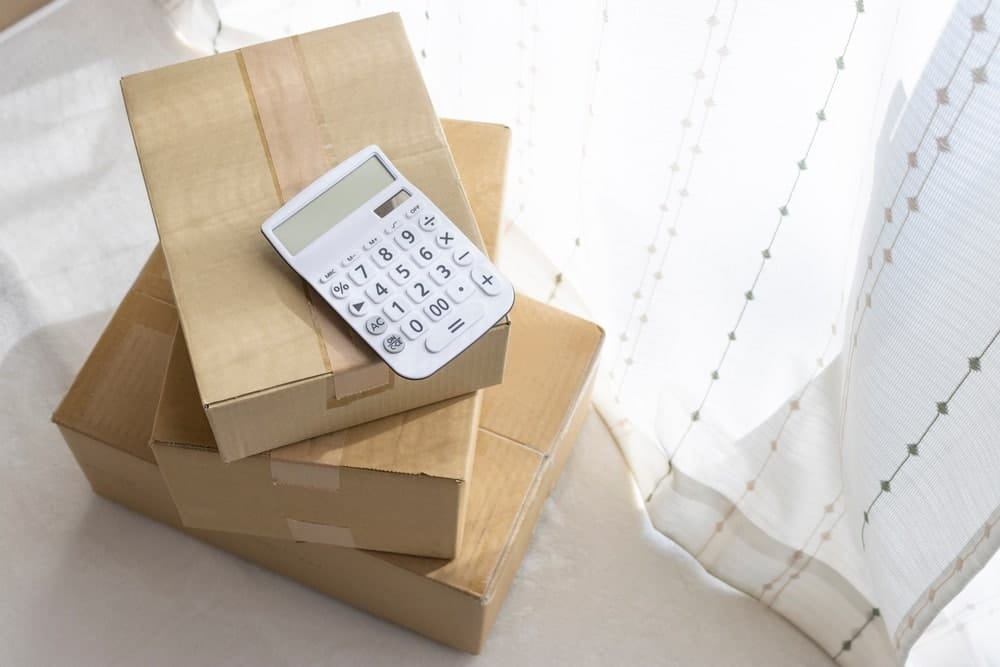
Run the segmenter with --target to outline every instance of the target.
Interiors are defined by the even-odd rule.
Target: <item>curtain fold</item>
[[[996,52],[1000,35],[1000,9],[990,0],[948,3],[848,0],[819,3],[712,0],[684,3],[522,0],[514,6],[435,0],[401,10],[439,114],[508,123],[516,141],[508,199],[510,225],[501,264],[523,291],[596,318],[609,331],[597,407],[619,440],[655,526],[687,549],[712,573],[782,614],[843,664],[941,663],[997,660],[1000,644],[987,633],[998,593],[994,554],[1000,539],[1000,445],[1000,198],[1000,98]],[[217,0],[218,22],[174,23],[220,50],[399,8],[388,2],[329,3],[282,0],[251,3]],[[171,16],[190,17],[171,2]]]

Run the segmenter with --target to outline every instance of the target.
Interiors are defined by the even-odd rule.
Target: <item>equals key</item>
[[[480,302],[472,302],[460,308],[454,316],[436,327],[425,340],[426,349],[433,353],[439,352],[444,349],[469,328],[485,315],[485,307]]]

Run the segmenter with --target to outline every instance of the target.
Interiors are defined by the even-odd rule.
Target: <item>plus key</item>
[[[472,269],[471,274],[472,281],[484,292],[488,295],[493,296],[499,295],[502,291],[502,287],[500,283],[500,279],[495,272],[488,268],[482,266],[478,266]]]

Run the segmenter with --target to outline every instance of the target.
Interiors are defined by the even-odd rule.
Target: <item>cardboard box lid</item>
[[[273,475],[285,476],[288,483],[297,474],[303,486],[322,485],[320,468],[355,468],[410,475],[418,475],[464,481],[468,475],[479,408],[476,396],[467,396],[441,402],[276,449],[259,456],[269,456]],[[151,437],[153,442],[216,450],[215,439],[197,393],[193,371],[184,337],[177,335],[171,360],[169,364]],[[313,472],[303,469],[298,466],[313,467]]]
[[[162,255],[157,250],[149,259],[120,305],[60,404],[53,414],[53,420],[57,423],[109,444],[147,461],[155,462],[148,445],[177,319],[176,311],[172,303]]]
[[[398,15],[391,14],[126,77],[122,89],[151,205],[165,254],[202,401],[207,406],[303,380],[363,370],[382,363],[324,303],[317,309],[302,281],[279,259],[259,232],[261,222],[299,189],[347,156],[373,142],[473,240],[482,244],[466,197]],[[379,377],[358,373],[364,380],[366,389]]]

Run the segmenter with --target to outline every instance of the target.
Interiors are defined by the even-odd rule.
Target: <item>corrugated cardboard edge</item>
[[[584,382],[576,394],[573,411],[568,412],[556,437],[557,447],[547,455],[542,455],[543,459],[532,485],[532,490],[525,500],[511,529],[511,533],[519,536],[512,542],[508,541],[493,574],[486,584],[482,598],[484,606],[502,602],[503,596],[497,599],[497,590],[506,593],[528,546],[533,532],[520,530],[527,523],[534,525],[548,495],[558,478],[586,418],[592,409],[591,397],[598,370],[601,350],[605,336],[604,330],[596,324],[592,324],[599,332],[598,344],[591,359]],[[486,431],[510,442],[514,442],[502,435]]]

